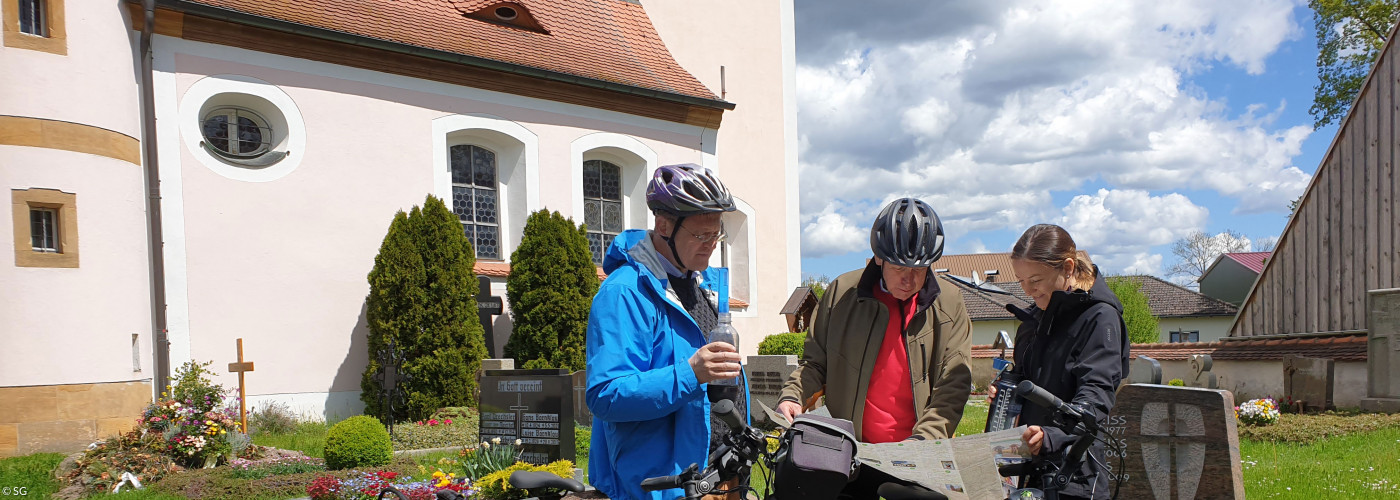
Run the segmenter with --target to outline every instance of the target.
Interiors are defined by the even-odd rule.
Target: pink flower
[[[452,420],[450,419],[446,419],[445,422],[447,424],[451,424],[452,422]]]

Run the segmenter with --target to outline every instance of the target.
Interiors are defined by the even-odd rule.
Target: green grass
[[[33,498],[47,498],[59,490],[59,482],[53,478],[53,471],[65,456],[57,453],[41,453],[32,455],[10,458],[0,459],[0,486],[7,490],[2,496],[27,496]],[[23,488],[23,494],[18,493],[15,488]]]
[[[989,408],[984,399],[974,395],[965,407],[963,417],[955,431],[955,436],[962,436],[983,433],[985,429]]]
[[[1294,498],[1305,499],[1370,497],[1400,495],[1400,428],[1392,427],[1379,430],[1319,440],[1311,444],[1279,443],[1248,440],[1241,440],[1241,458],[1247,498]]]
[[[300,451],[308,456],[320,458],[324,458],[324,446],[328,425],[323,422],[299,422],[291,433],[261,433],[252,437],[253,444],[283,449]]]

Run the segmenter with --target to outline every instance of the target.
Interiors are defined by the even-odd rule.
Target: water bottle
[[[990,405],[985,427],[985,432],[991,432],[1008,429],[1015,426],[1015,422],[1021,411],[1021,405],[1016,395],[1016,387],[1022,378],[1010,370],[1011,363],[1004,359],[999,358],[994,360],[994,368],[1000,372],[992,384],[998,390]]]
[[[711,342],[726,342],[734,346],[737,351],[738,341],[738,332],[734,329],[730,315],[727,311],[718,314],[718,324],[709,334],[707,339]],[[716,380],[709,383],[715,385],[734,386],[738,385],[738,377]]]
[[[734,328],[729,310],[729,297],[728,268],[716,268],[714,275],[716,280],[715,287],[717,298],[718,324],[707,336],[708,342],[727,342],[737,350],[739,344],[738,333]],[[717,380],[710,382],[711,385],[726,386],[736,386],[740,383],[737,376],[732,378]]]

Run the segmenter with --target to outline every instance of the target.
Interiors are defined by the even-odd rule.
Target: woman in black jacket
[[[1028,309],[1007,306],[1022,322],[1017,333],[1014,354],[1014,372],[1093,417],[1103,426],[1115,402],[1115,390],[1128,371],[1129,347],[1120,302],[1107,286],[1102,276],[1087,258],[1079,253],[1070,235],[1058,225],[1043,224],[1030,227],[1016,243],[1011,254],[1012,265],[1023,289],[1036,303]],[[1025,401],[1019,423],[1030,427],[1022,436],[1036,456],[1043,459],[1060,459],[1075,439],[1051,423],[1052,411]],[[1103,444],[1097,441],[1084,458],[1078,477],[1060,490],[1060,498],[1107,498],[1111,495]]]

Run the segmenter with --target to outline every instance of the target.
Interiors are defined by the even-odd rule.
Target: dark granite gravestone
[[[1129,376],[1130,383],[1141,384],[1161,384],[1162,376],[1162,372],[1160,362],[1153,358],[1145,356],[1139,355],[1131,362]]]
[[[1130,384],[1119,389],[1115,406],[1108,420],[1107,430],[1113,438],[1125,445],[1124,466],[1120,472],[1118,453],[1108,451],[1107,464],[1124,477],[1120,498],[1168,500],[1189,499],[1245,499],[1233,398],[1229,391],[1141,384]]]
[[[540,370],[487,370],[481,380],[480,417],[480,438],[486,442],[498,437],[502,443],[512,443],[517,439],[521,440],[522,461],[538,464],[543,464],[562,459],[575,460],[573,384],[571,374],[561,369]]]
[[[1283,360],[1284,380],[1284,394],[1296,404],[1300,404],[1306,409],[1324,410],[1333,407],[1333,397],[1334,361],[1330,359],[1301,357],[1293,355],[1286,355]]]
[[[744,370],[748,376],[750,395],[752,400],[761,402],[771,408],[776,409],[782,389],[789,376],[797,367],[797,355],[761,355],[759,356],[749,356]],[[766,413],[762,411],[750,411],[751,415],[756,422],[767,421]]]
[[[479,319],[483,329],[486,349],[489,358],[500,358],[504,355],[503,351],[508,337],[507,332],[502,332],[498,335],[494,330],[492,323],[492,316],[503,314],[503,302],[501,297],[491,295],[490,278],[485,276],[478,276],[479,293],[476,297]]]

